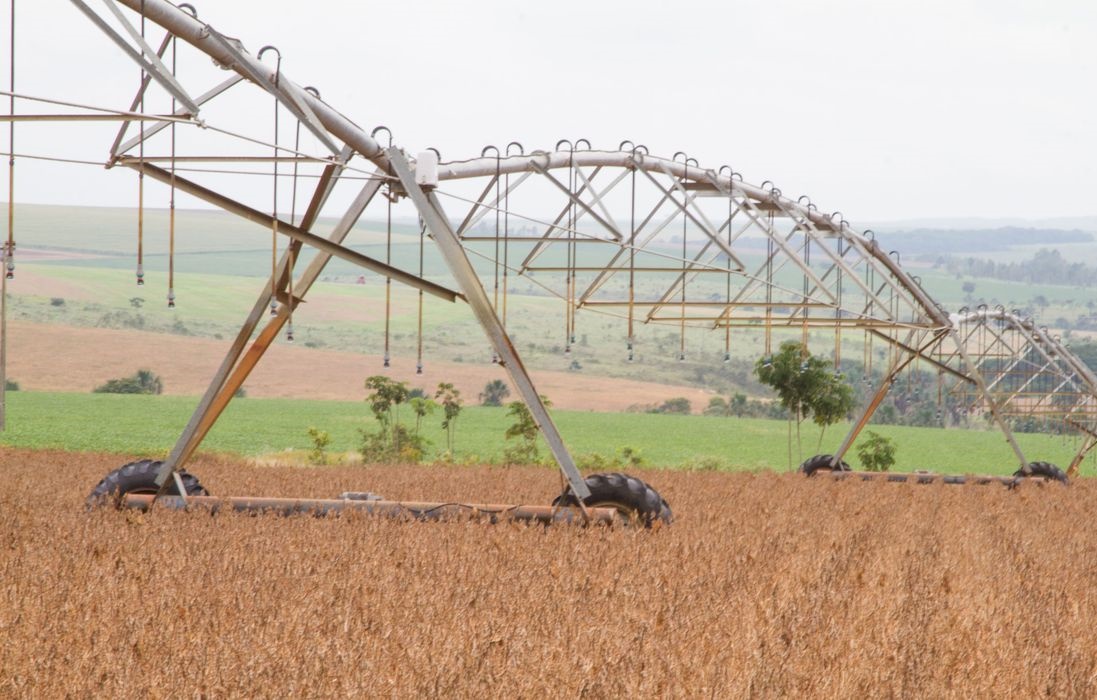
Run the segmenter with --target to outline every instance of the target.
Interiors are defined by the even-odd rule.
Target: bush
[[[640,451],[628,446],[619,449],[614,456],[609,456],[599,453],[593,453],[579,456],[576,460],[577,466],[584,471],[607,471],[641,467],[646,463]]]
[[[400,421],[399,406],[409,401],[409,390],[406,382],[398,382],[381,375],[374,375],[366,379],[365,387],[371,391],[366,400],[379,426],[379,430],[375,433],[362,428],[359,432],[362,437],[360,452],[366,462],[392,463],[399,462],[417,462],[421,460],[426,442],[421,436],[408,430]]]
[[[10,379],[5,379],[5,391],[19,391],[20,389],[18,382]]]
[[[865,439],[857,446],[857,454],[863,468],[868,471],[886,472],[895,464],[895,458],[896,446],[892,440],[870,430],[865,432]]]
[[[309,427],[307,432],[313,443],[313,447],[309,454],[309,463],[320,466],[328,463],[326,449],[330,442],[330,436],[328,432],[320,430],[314,427]]]
[[[61,307],[65,305],[65,299],[63,298],[54,297],[50,299],[50,305],[54,307]]]
[[[675,397],[665,401],[660,405],[648,411],[649,413],[676,414],[689,415],[691,412],[691,402],[686,397]]]
[[[525,464],[534,464],[538,462],[538,452],[537,441],[539,434],[539,429],[527,405],[521,401],[515,401],[508,404],[507,415],[514,418],[514,423],[508,427],[505,433],[505,440],[517,439],[515,443],[509,444],[504,451],[504,464],[508,465]],[[547,408],[551,406],[551,401],[542,395],[542,403]]]
[[[509,389],[505,382],[497,379],[487,383],[479,396],[482,406],[502,406],[503,400],[510,395]]]
[[[137,371],[133,376],[109,380],[104,384],[93,389],[93,393],[134,394],[160,395],[163,390],[163,383],[160,377],[151,371],[143,369]]]

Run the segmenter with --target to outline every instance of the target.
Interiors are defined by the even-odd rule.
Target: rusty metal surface
[[[576,508],[528,505],[476,504],[340,499],[310,499],[251,497],[208,497],[188,496],[185,501],[178,496],[162,496],[158,499],[152,494],[127,494],[121,502],[122,507],[144,511],[150,510],[155,499],[156,506],[175,510],[203,508],[215,513],[224,510],[285,515],[305,514],[323,516],[348,512],[420,520],[481,519],[493,523],[511,520],[544,523],[586,523],[582,511]],[[588,508],[590,522],[611,525],[621,521],[617,511],[611,508]]]

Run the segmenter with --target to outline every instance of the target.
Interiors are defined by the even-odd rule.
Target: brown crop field
[[[359,517],[331,518],[84,511],[83,497],[120,460],[110,456],[0,449],[0,697],[544,697],[741,697],[745,696],[906,697],[1093,697],[1097,690],[1097,546],[1089,519],[1097,509],[1097,484],[1001,487],[835,482],[768,473],[643,472],[675,508],[676,524],[656,530],[407,522]],[[546,503],[560,486],[555,472],[542,469],[383,467],[312,469],[250,467],[206,456],[191,467],[213,494],[333,497],[345,489],[372,489],[390,498]]]

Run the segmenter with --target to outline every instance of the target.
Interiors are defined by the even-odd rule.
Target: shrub
[[[579,456],[576,460],[577,466],[584,471],[606,471],[640,467],[646,464],[639,450],[626,446],[619,449],[612,457],[599,453],[593,453]]]
[[[328,432],[320,430],[314,427],[309,427],[307,431],[309,436],[313,443],[313,447],[309,454],[309,460],[310,464],[319,465],[324,465],[328,463],[326,449],[330,442],[330,436]]]
[[[686,397],[675,397],[665,401],[660,405],[648,411],[650,413],[676,414],[689,415],[691,412],[691,402]]]
[[[460,397],[460,392],[452,383],[440,382],[438,386],[434,397],[443,408],[444,419],[441,426],[446,432],[447,444],[446,461],[452,460],[455,446],[455,440],[456,422],[462,409],[463,401]]]
[[[514,417],[514,423],[508,427],[505,433],[505,440],[517,439],[515,443],[510,444],[504,451],[504,463],[508,465],[517,464],[535,464],[538,460],[537,438],[539,433],[538,427],[527,405],[521,401],[515,401],[508,404],[507,415]],[[551,406],[551,402],[542,395],[541,399],[546,408]]]
[[[10,379],[5,379],[5,391],[19,391],[20,389],[18,382]]]
[[[504,381],[497,379],[487,383],[479,396],[482,406],[502,406],[503,400],[509,396],[511,392]]]
[[[50,299],[50,305],[54,307],[61,307],[65,305],[65,298],[54,297]]]
[[[866,431],[864,440],[857,446],[857,454],[863,468],[868,471],[875,471],[886,472],[895,464],[895,458],[896,446],[892,440],[870,430]]]
[[[163,390],[163,382],[159,376],[149,370],[141,369],[131,376],[122,378],[112,379],[93,389],[93,393],[136,394],[159,395]]]
[[[419,462],[422,458],[426,441],[416,433],[411,432],[399,422],[399,406],[409,400],[409,390],[406,382],[396,382],[382,375],[375,375],[367,378],[364,386],[372,391],[366,398],[372,412],[379,425],[379,431],[374,433],[362,428],[359,432],[362,437],[360,451],[365,461],[386,463],[401,462]]]

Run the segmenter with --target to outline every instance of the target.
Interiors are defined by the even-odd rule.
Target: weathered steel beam
[[[452,229],[436,197],[419,186],[409,163],[398,148],[389,148],[387,152],[390,164],[432,235],[442,255],[506,370],[540,430],[577,499],[582,502],[590,493],[531,379],[487,295],[456,234]]]
[[[321,517],[346,513],[420,520],[447,520],[470,519],[482,520],[492,523],[520,521],[548,524],[581,524],[594,523],[612,525],[624,522],[614,508],[587,508],[588,519],[579,508],[529,505],[463,504],[448,502],[405,502],[374,500],[336,499],[309,499],[253,497],[165,496],[158,498],[150,494],[127,494],[120,503],[122,507],[147,512],[155,506],[176,510],[205,509],[212,513],[224,511],[283,515],[309,515]]]

